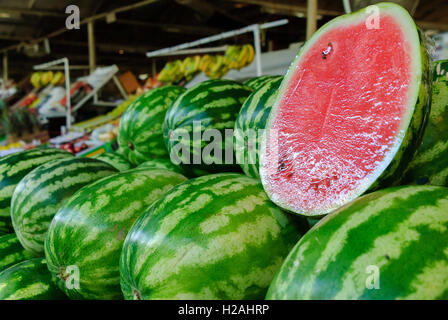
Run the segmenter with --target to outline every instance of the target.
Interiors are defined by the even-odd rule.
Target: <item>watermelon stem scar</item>
[[[426,124],[431,98],[431,69],[424,39],[408,12],[400,6],[392,3],[377,4],[381,21],[381,28],[371,28],[365,23],[369,16],[369,11],[365,9],[333,19],[322,27],[304,44],[283,80],[266,123],[266,133],[261,139],[259,173],[265,191],[274,203],[291,212],[308,216],[321,216],[331,212],[367,192],[398,183],[408,162],[413,156],[420,142]]]
[[[128,146],[130,150],[134,150],[134,146],[132,142],[130,140],[128,143]]]

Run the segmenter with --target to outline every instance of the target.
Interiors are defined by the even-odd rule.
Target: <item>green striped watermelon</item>
[[[116,152],[105,152],[93,157],[94,158],[105,162],[109,164],[115,168],[119,171],[124,171],[132,169],[133,165],[129,162],[127,158],[121,154]]]
[[[170,152],[171,160],[177,164],[179,161],[188,174],[201,175],[209,172],[232,171],[239,168],[235,163],[233,153],[233,130],[236,118],[244,102],[253,90],[235,81],[227,80],[209,80],[198,84],[188,90],[180,96],[167,112],[163,128],[165,141],[167,148]],[[229,157],[225,159],[226,149],[231,152]],[[207,148],[208,145],[216,147],[214,151]]]
[[[326,217],[301,239],[288,256],[270,286],[266,299],[448,299],[448,188],[431,186],[407,186],[385,189],[363,196]]]
[[[10,205],[12,195],[16,186],[24,176],[37,167],[51,160],[69,157],[74,157],[71,153],[59,149],[47,148],[49,149],[38,148],[16,153],[0,158],[0,235],[9,233],[13,231],[10,215]]]
[[[278,89],[284,77],[278,76],[271,76],[261,87],[252,93],[244,103],[237,117],[235,125],[234,134],[235,143],[234,146],[237,162],[247,176],[259,179],[259,165],[258,154],[259,146],[258,142],[265,128],[266,122],[269,116],[271,108],[277,96]]]
[[[308,216],[323,216],[367,192],[399,183],[404,171],[421,141],[429,111],[431,96],[431,71],[424,39],[408,12],[400,6],[392,3],[381,3],[376,6],[381,27],[376,28],[369,8],[333,19],[318,30],[303,46],[284,79],[266,125],[266,133],[261,140],[259,172],[264,189],[272,201],[286,210]]]
[[[55,300],[66,299],[66,298],[62,291],[59,289],[48,271],[45,259],[41,258],[35,258],[21,262],[0,272],[0,300]]]
[[[251,88],[256,91],[257,90],[264,86],[267,83],[274,79],[276,79],[283,76],[269,75],[262,75],[264,76],[255,77],[244,82],[242,83],[245,85]]]
[[[147,160],[163,157],[168,157],[168,153],[164,144],[162,127],[165,117],[166,112],[170,106],[186,89],[178,86],[164,86],[164,87],[153,89],[143,94],[139,97],[127,108],[120,121],[118,135],[118,143],[122,152],[129,160],[132,164],[137,165]]]
[[[8,267],[18,263],[25,260],[33,258],[33,257],[30,253],[26,251],[20,243],[15,234],[9,234],[0,236],[0,272]]]
[[[432,101],[430,114],[422,142],[404,175],[403,184],[426,184],[442,186],[448,186],[448,60],[434,62],[435,66],[432,89]]]
[[[19,240],[24,247],[26,249],[33,254],[39,256],[43,254],[44,247],[43,246],[47,230],[53,217],[66,200],[72,196],[72,194],[82,187],[99,179],[117,172],[117,170],[108,164],[99,160],[87,158],[68,158],[66,159],[54,160],[35,169],[25,176],[17,186],[12,197],[11,206],[11,215],[13,226]]]
[[[273,277],[284,258],[300,237],[302,231],[285,215],[269,201],[258,181],[240,174],[224,173],[199,177],[185,182],[177,186],[151,206],[134,224],[128,234],[124,243],[120,263],[121,285],[125,299],[262,299]]]
[[[167,170],[151,169],[136,169],[104,178],[81,189],[72,196],[57,213],[49,228],[45,245],[45,252],[49,269],[55,277],[59,278],[59,285],[70,298],[101,299],[121,299],[119,264],[121,249],[126,235],[136,218],[147,209],[149,205],[169,191],[172,187],[186,180],[184,176]],[[79,268],[80,278],[79,289],[67,289],[64,282],[65,266],[75,265]]]
[[[140,169],[164,169],[172,171],[179,173],[183,173],[183,170],[178,166],[174,164],[168,159],[154,159],[146,161],[137,167]]]

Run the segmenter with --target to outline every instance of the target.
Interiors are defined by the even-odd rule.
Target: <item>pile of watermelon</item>
[[[188,89],[171,85],[153,89],[136,99],[125,112],[120,121],[117,150],[91,159],[76,157],[64,151],[42,148],[21,152],[0,159],[0,299],[448,299],[448,178],[448,61],[432,62],[427,50],[425,38],[405,9],[395,4],[379,3],[379,26],[366,23],[370,11],[366,9],[334,19],[323,26],[304,44],[286,75],[257,77],[242,83],[229,80],[209,80]]]

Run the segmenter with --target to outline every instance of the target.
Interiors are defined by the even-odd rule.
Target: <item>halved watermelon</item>
[[[366,9],[336,18],[321,27],[302,48],[285,77],[267,123],[267,133],[261,144],[260,163],[260,174],[263,185],[271,200],[284,209],[309,216],[320,216],[328,213],[368,191],[398,182],[406,165],[420,142],[430,105],[431,79],[428,57],[421,34],[406,10],[396,4],[383,3],[376,5],[378,16]]]

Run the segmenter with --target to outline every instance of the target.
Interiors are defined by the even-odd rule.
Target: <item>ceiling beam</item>
[[[124,50],[124,54],[145,54],[147,51],[152,50],[159,48],[160,47],[151,46],[131,45],[127,44],[105,43],[96,43],[95,45],[98,50],[104,52],[114,52],[118,54],[120,50]],[[53,40],[50,43],[50,44],[66,46],[79,47],[86,47],[89,45],[85,42],[79,41],[54,40]]]
[[[280,1],[254,0],[226,0],[226,1],[246,4],[257,5],[262,7],[266,9],[271,12],[276,12],[287,15],[297,16],[297,13],[300,13],[306,15],[307,10],[306,6],[293,4]],[[434,29],[442,31],[448,31],[448,24],[444,23],[427,21],[421,21],[417,20],[416,23],[425,29]],[[342,11],[334,10],[318,9],[317,12],[318,15],[329,16],[336,16],[341,15],[346,13]]]
[[[10,35],[0,34],[0,40],[18,41],[30,41],[32,38],[28,36],[22,36]]]
[[[284,12],[291,12],[291,15],[295,15],[297,13],[302,13],[306,14],[307,10],[307,6],[302,5],[294,4],[290,2],[277,1],[259,0],[225,0],[229,2],[234,2],[244,4],[257,5],[274,11],[277,10]],[[317,12],[318,15],[335,16],[340,15],[345,13],[342,11],[336,10],[318,9]]]
[[[20,14],[38,16],[43,16],[62,17],[66,17],[66,16],[63,12],[55,11],[44,10],[30,9],[21,8],[5,7],[0,7],[0,13],[16,14]]]
[[[80,25],[86,24],[89,22],[97,20],[106,18],[107,15],[120,13],[139,8],[159,1],[161,0],[145,0],[133,4],[117,8],[113,10],[94,15],[86,18],[80,21]],[[50,38],[58,36],[70,30],[65,27],[52,32],[51,33],[33,40],[33,42],[40,42]],[[19,48],[21,44],[18,44],[9,46],[0,50],[0,52],[4,53],[10,50],[13,50]],[[64,13],[63,15],[65,18],[66,16]],[[31,11],[36,11],[35,9]],[[1,13],[1,7],[0,10]]]
[[[147,22],[131,20],[122,19],[118,19],[114,23],[145,27],[153,27],[160,28],[167,32],[172,33],[188,34],[199,35],[207,35],[219,33],[225,31],[221,29],[205,26],[180,25],[175,24],[171,24],[152,22]]]

